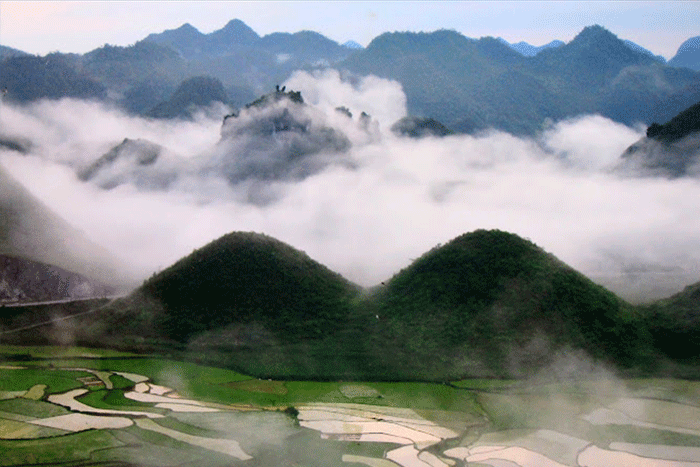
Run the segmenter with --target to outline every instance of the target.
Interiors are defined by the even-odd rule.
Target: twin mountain
[[[74,319],[77,343],[152,352],[175,358],[188,358],[262,377],[307,379],[446,380],[468,377],[521,377],[542,371],[561,353],[582,355],[629,375],[668,374],[694,376],[700,351],[700,325],[698,284],[665,301],[634,307],[588,279],[531,242],[508,232],[479,230],[458,237],[427,252],[387,281],[367,290],[323,266],[295,248],[262,234],[239,232],[230,233],[197,250],[151,278],[127,296]],[[26,343],[36,339],[36,334],[18,333],[12,337]]]
[[[700,351],[700,285],[692,285],[671,298],[635,307],[576,271],[531,242],[508,232],[477,230],[435,247],[383,283],[369,289],[356,285],[291,246],[263,234],[232,232],[197,250],[144,282],[129,294],[93,309],[56,306],[55,310],[4,313],[0,325],[5,330],[42,323],[54,315],[80,313],[64,323],[71,331],[71,343],[136,350],[228,367],[259,377],[333,379],[416,380],[449,380],[467,377],[521,377],[542,371],[560,354],[582,355],[629,375],[675,375],[696,378]],[[105,254],[43,206],[6,173],[0,171],[0,256],[2,291],[11,300],[74,297],[94,286],[93,295],[100,296],[110,291],[99,284],[119,285],[114,270]],[[33,328],[24,332],[2,333],[3,343],[52,343],[52,333]],[[32,274],[41,276],[38,285],[26,279]],[[84,277],[99,277],[101,281],[86,282]],[[11,297],[19,284],[25,288]]]

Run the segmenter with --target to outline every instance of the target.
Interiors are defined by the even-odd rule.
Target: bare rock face
[[[113,294],[115,289],[81,275],[56,266],[7,255],[0,255],[0,303],[13,302],[41,301],[82,298],[99,297]]]
[[[615,169],[616,172],[634,176],[658,176],[670,178],[676,178],[686,176],[700,176],[700,133],[694,133],[676,141],[669,142],[647,137],[643,138],[628,148],[621,157],[621,161]]]
[[[225,117],[221,133],[222,137],[214,156],[207,165],[207,170],[218,172],[233,184],[246,179],[265,180],[290,180],[301,179],[318,172],[331,163],[339,161],[338,154],[346,152],[352,146],[346,135],[324,123],[324,116],[315,109],[305,104],[300,92],[287,91],[278,87],[275,92],[265,95],[248,105],[238,113]]]
[[[25,259],[47,264],[55,265],[61,269],[85,276],[98,279],[105,284],[124,286],[130,282],[118,271],[122,268],[106,250],[94,243],[39,201],[31,193],[0,166],[0,255]]]
[[[397,135],[402,136],[407,136],[413,138],[420,138],[432,136],[435,137],[441,137],[453,134],[451,130],[438,121],[432,118],[424,118],[407,116],[401,119],[392,125],[391,131]]]
[[[121,143],[114,147],[91,164],[78,172],[79,180],[92,182],[105,189],[111,189],[124,183],[134,183],[138,188],[151,189],[165,189],[178,178],[176,171],[163,160],[164,148],[156,143],[141,139],[133,140],[126,137]]]
[[[349,153],[352,144],[348,134],[369,140],[379,137],[378,123],[363,111],[356,119],[348,109],[327,113],[314,106],[306,104],[299,91],[287,90],[278,86],[274,92],[264,95],[235,112],[224,117],[219,141],[212,148],[191,157],[180,157],[167,148],[146,140],[127,138],[77,173],[82,181],[93,183],[104,189],[112,189],[123,184],[130,184],[141,190],[163,191],[182,187],[195,191],[214,179],[221,179],[246,201],[256,204],[267,204],[277,199],[274,183],[301,180],[317,173],[332,165],[355,167]]]
[[[616,170],[623,173],[640,176],[663,176],[671,178],[700,175],[700,102],[680,113],[664,124],[653,123],[647,128],[646,137],[629,147],[621,157],[621,162]]]

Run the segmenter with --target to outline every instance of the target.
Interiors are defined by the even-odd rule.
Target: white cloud
[[[349,155],[355,167],[333,165],[301,181],[271,183],[279,200],[261,207],[240,201],[240,189],[216,177],[187,176],[170,192],[140,191],[128,184],[106,192],[79,180],[65,163],[83,163],[125,138],[141,137],[162,144],[189,160],[209,152],[219,138],[220,121],[202,119],[193,123],[156,123],[128,117],[96,105],[72,101],[45,102],[29,108],[3,108],[2,120],[4,132],[33,140],[35,148],[26,156],[1,151],[0,162],[55,211],[132,267],[143,278],[221,235],[235,230],[264,232],[307,252],[310,256],[352,280],[368,286],[386,279],[424,252],[463,233],[481,228],[497,228],[525,236],[572,266],[632,298],[664,295],[700,278],[700,217],[700,182],[696,179],[623,179],[605,170],[642,133],[597,116],[579,118],[554,125],[539,138],[527,139],[496,132],[475,137],[466,135],[417,140],[397,137],[382,123],[380,139],[351,138],[354,143]],[[351,84],[332,72],[318,75],[296,74],[286,86],[301,90],[306,100],[323,109],[345,104],[354,111],[364,109],[388,122],[405,112],[405,100],[397,84],[375,78],[361,80]],[[379,89],[385,94],[380,106],[372,108]],[[339,124],[330,113],[328,124]]]

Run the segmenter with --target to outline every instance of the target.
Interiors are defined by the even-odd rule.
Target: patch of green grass
[[[31,400],[22,398],[0,401],[0,412],[6,412],[39,418],[45,418],[69,414],[70,412],[64,408],[47,402]]]
[[[604,448],[608,448],[609,444],[614,441],[631,443],[696,447],[700,446],[700,436],[679,433],[671,431],[653,429],[628,425],[606,425],[604,426],[597,426],[591,430],[589,437],[597,446]]]
[[[136,384],[132,381],[120,375],[113,374],[109,378],[112,384],[114,389],[131,389]]]
[[[93,452],[107,448],[123,446],[110,433],[104,430],[91,430],[53,438],[30,440],[0,440],[0,466],[8,466],[46,464],[54,465],[59,464],[76,465],[90,460]]]
[[[372,389],[379,395],[375,397],[346,397],[340,389],[347,383],[337,382],[290,381],[282,383],[273,381],[251,382],[253,388],[260,384],[276,388],[283,384],[286,389],[284,393],[280,390],[264,392],[247,390],[246,386],[228,385],[210,386],[207,399],[222,403],[231,403],[248,404],[266,407],[273,406],[285,407],[303,403],[355,403],[421,410],[439,410],[475,414],[480,412],[473,395],[467,391],[442,384],[430,383],[382,383],[366,382],[361,384]]]
[[[60,436],[67,433],[63,430],[35,425],[30,423],[0,417],[0,439],[33,439]]]
[[[38,384],[43,384],[47,385],[46,394],[59,393],[82,387],[82,383],[77,380],[77,378],[91,376],[88,372],[72,371],[52,370],[40,368],[26,368],[28,369],[10,370],[4,370],[0,372],[0,390],[8,391],[27,390]]]
[[[416,410],[441,410],[468,413],[479,413],[473,394],[439,383],[412,383],[364,383],[374,388],[383,396],[375,404],[410,408]]]
[[[132,400],[126,398],[121,390],[110,390],[102,389],[87,393],[83,396],[79,397],[79,401],[89,406],[101,409],[150,412],[164,414],[168,412],[166,410],[156,408],[151,404]]]
[[[167,417],[159,419],[155,419],[152,421],[163,427],[187,434],[207,438],[216,438],[221,436],[215,430],[209,430],[186,423],[172,417]]]
[[[511,387],[518,384],[519,380],[507,379],[468,379],[452,382],[451,384],[456,387],[465,389],[485,391],[498,390]]]
[[[284,395],[288,392],[284,382],[272,380],[251,379],[249,380],[232,382],[224,384],[225,387],[242,391],[263,393],[267,394]]]
[[[44,392],[47,386],[43,384],[38,384],[31,387],[23,397],[27,399],[40,400],[44,396]]]
[[[251,379],[251,377],[231,370],[200,365],[194,363],[154,358],[129,358],[125,359],[106,359],[100,360],[80,359],[56,361],[52,362],[55,366],[66,367],[83,367],[92,369],[134,373],[149,377],[154,383],[172,387],[177,390],[183,390],[188,386],[204,388],[210,384],[218,384]]]

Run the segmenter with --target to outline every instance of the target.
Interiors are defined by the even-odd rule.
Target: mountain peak
[[[342,44],[342,46],[343,46],[350,49],[364,49],[364,47],[360,44],[355,41],[351,40],[349,40]]]
[[[685,67],[696,71],[700,71],[700,36],[696,36],[688,39],[682,43],[674,57],[668,61],[668,64],[675,67]]]
[[[201,34],[200,31],[189,23],[184,23],[184,24],[174,30],[175,31],[182,33],[194,34]]]
[[[569,70],[573,73],[586,72],[590,76],[602,74],[609,77],[613,76],[626,66],[635,65],[647,65],[655,63],[656,59],[650,55],[632,48],[611,32],[599,25],[593,25],[585,28],[570,42],[564,46],[551,50],[548,58],[554,57],[565,58],[568,62],[577,64],[579,71]]]
[[[251,28],[240,19],[232,19],[221,29],[215,31],[208,35],[209,40],[217,45],[230,45],[234,44],[239,45],[250,45],[260,39],[260,36]]]
[[[677,54],[679,53],[692,51],[696,51],[700,49],[700,36],[696,36],[688,39],[682,43],[677,52]]]
[[[583,43],[586,44],[594,42],[600,42],[604,41],[608,42],[613,41],[619,41],[616,35],[599,25],[592,25],[584,28],[569,44]]]
[[[512,44],[504,39],[499,37],[498,40],[509,47],[516,51],[522,55],[527,57],[531,57],[535,56],[539,53],[544,50],[561,47],[566,44],[562,41],[558,40],[553,40],[545,45],[539,46],[535,46],[523,41],[516,43]]]
[[[433,32],[386,32],[374,38],[367,47],[366,50],[373,51],[381,51],[387,54],[397,52],[403,55],[409,51],[413,53],[420,51],[424,53],[432,53],[438,50],[445,50],[445,47],[463,47],[467,44],[473,44],[477,42],[473,39],[469,38],[454,30],[441,29]]]
[[[249,28],[242,20],[238,19],[232,19],[221,29],[225,30],[238,29],[242,27],[245,28]]]

